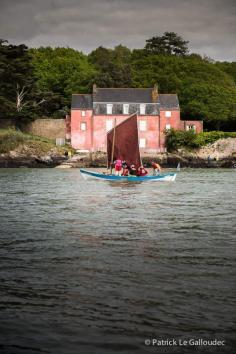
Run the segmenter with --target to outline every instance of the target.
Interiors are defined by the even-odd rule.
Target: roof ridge
[[[131,87],[127,88],[101,88],[97,87],[97,89],[110,89],[114,90],[119,89],[144,89],[142,90],[147,89],[154,89],[152,88],[135,88]]]
[[[74,94],[71,95],[81,95],[86,96],[84,95],[88,96],[91,96],[93,94],[81,94],[78,93]]]

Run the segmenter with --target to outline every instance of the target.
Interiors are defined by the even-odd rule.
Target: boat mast
[[[110,171],[112,175],[112,168],[114,157],[114,153],[115,141],[116,125],[116,119],[115,117],[114,124],[113,134],[112,149],[111,158],[110,167]]]

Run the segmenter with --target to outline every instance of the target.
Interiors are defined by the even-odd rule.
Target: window
[[[140,138],[139,143],[139,147],[141,148],[145,148],[146,146],[146,139],[144,138]]]
[[[196,131],[196,126],[194,125],[186,125],[186,129],[187,131],[191,130]]]
[[[112,114],[112,112],[113,104],[107,104],[107,114]]]
[[[123,114],[129,114],[129,104],[124,104],[123,107]]]
[[[106,131],[110,131],[113,127],[113,120],[109,119],[110,120],[106,120]]]
[[[171,125],[170,124],[166,124],[166,128],[165,126],[166,130],[170,130],[171,129]]]
[[[171,117],[171,111],[165,111],[165,117]]]
[[[80,125],[80,129],[83,131],[87,130],[87,126],[86,122],[81,122]]]
[[[146,105],[144,104],[140,104],[140,113],[141,115],[145,115]]]
[[[140,131],[146,131],[147,129],[147,121],[145,120],[140,120],[139,123],[139,127]]]
[[[86,115],[86,111],[83,110],[81,113],[82,117],[85,117]]]

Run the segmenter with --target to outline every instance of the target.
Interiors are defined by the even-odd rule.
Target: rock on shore
[[[158,162],[164,167],[176,167],[180,163],[181,167],[193,167],[197,168],[218,167],[222,167],[229,168],[236,167],[236,138],[219,139],[214,143],[195,150],[188,150],[183,148],[171,153],[149,154],[142,155],[142,162],[148,167],[150,167],[152,159]],[[93,167],[107,167],[107,155],[102,152],[84,154],[76,154],[71,159],[67,159],[64,155],[66,148],[63,149],[56,147],[44,151],[35,149],[35,146],[21,145],[17,149],[4,154],[0,154],[0,167],[47,167],[70,168]]]
[[[28,167],[32,168],[45,167],[54,167],[60,164],[66,160],[63,149],[59,149],[55,147],[48,150],[38,149],[33,145],[29,146],[24,144],[22,144],[14,150],[7,153],[0,154],[0,167],[12,168],[19,167]]]

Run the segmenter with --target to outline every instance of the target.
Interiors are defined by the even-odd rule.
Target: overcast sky
[[[87,53],[101,45],[108,47],[113,47],[121,43],[131,48],[144,48],[145,40],[153,36],[160,36],[166,31],[176,32],[188,41],[191,52],[196,52],[202,55],[206,55],[216,60],[236,61],[236,0],[98,0],[94,1],[90,0],[0,0],[0,37],[16,44],[23,43],[31,47],[48,46],[69,46]]]

